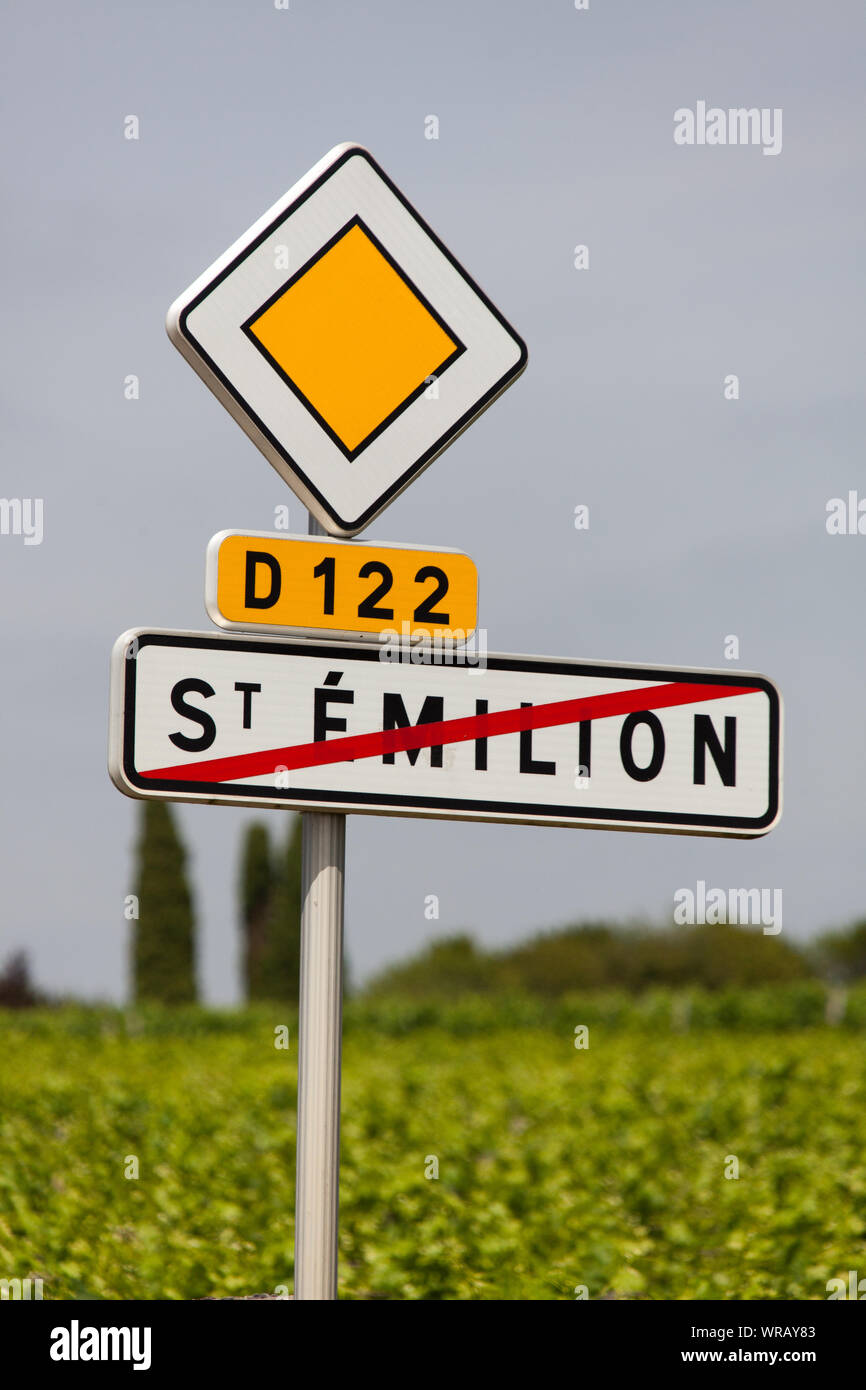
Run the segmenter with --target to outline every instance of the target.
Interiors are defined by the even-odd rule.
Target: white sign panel
[[[522,341],[362,146],[338,145],[255,224],[170,307],[166,326],[173,342],[328,532],[347,536],[360,531],[522,372],[528,355]]]
[[[781,703],[778,691],[766,678],[748,673],[683,670],[505,655],[487,656],[484,667],[382,660],[386,648],[325,642],[230,638],[192,632],[128,631],[116,642],[112,660],[110,774],[118,787],[131,796],[355,812],[753,837],[772,829],[780,814]]]

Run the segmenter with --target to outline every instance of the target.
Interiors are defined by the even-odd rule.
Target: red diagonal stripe
[[[489,737],[547,727],[758,692],[756,687],[679,682],[484,714],[371,733],[165,767],[139,773],[143,778],[219,782],[274,773],[277,767],[292,770]]]

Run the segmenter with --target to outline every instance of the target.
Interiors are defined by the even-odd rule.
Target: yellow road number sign
[[[477,620],[477,571],[474,563],[463,551],[335,540],[329,537],[279,535],[274,533],[223,531],[214,537],[208,545],[206,568],[206,607],[213,621],[224,628],[315,635],[326,632],[332,636],[377,638],[385,631],[411,640],[464,641],[474,633]]]

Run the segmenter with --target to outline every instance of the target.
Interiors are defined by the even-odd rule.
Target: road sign
[[[118,787],[132,796],[339,811],[753,837],[769,831],[779,816],[781,704],[776,688],[762,676],[504,655],[488,656],[485,667],[386,662],[372,645],[222,637],[192,632],[128,631],[115,644],[112,665],[110,772]]]
[[[329,533],[350,536],[361,530],[521,373],[526,363],[526,346],[363,147],[347,143],[334,148],[175,301],[166,321],[171,340]]]
[[[378,640],[390,634],[410,641],[461,642],[473,635],[477,618],[477,570],[472,560],[461,551],[404,545],[386,545],[261,532],[222,531],[209,542],[206,559],[206,608],[211,619],[223,628],[322,635]]]

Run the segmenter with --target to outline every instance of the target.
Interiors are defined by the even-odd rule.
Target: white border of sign
[[[336,146],[170,306],[166,324],[172,342],[294,491],[330,534],[348,536],[358,533],[422,471],[525,369],[527,346],[363,147],[349,143]],[[431,399],[423,383],[370,438],[358,455],[349,457],[325,423],[257,347],[244,328],[269,300],[276,298],[352,221],[360,218],[393,265],[460,345],[437,379],[437,396]],[[287,248],[289,271],[282,267],[277,250]]]
[[[318,790],[298,796],[299,787],[285,790],[255,784],[241,793],[236,782],[229,793],[224,783],[203,784],[194,792],[185,781],[144,781],[133,767],[137,659],[128,654],[150,644],[188,648],[252,651],[265,649],[276,655],[310,657],[337,663],[378,661],[378,654],[372,645],[322,641],[223,637],[216,634],[154,629],[130,629],[118,638],[112,653],[109,734],[109,772],[113,782],[123,793],[138,798],[258,806],[282,806],[295,809],[480,821],[703,835],[749,839],[764,835],[776,825],[781,815],[782,700],[778,689],[764,676],[739,670],[722,672],[697,668],[678,668],[504,654],[488,655],[485,669],[583,675],[653,682],[692,682],[699,677],[704,684],[757,687],[769,698],[768,808],[759,818],[653,812],[535,804],[510,805],[435,797],[396,796],[391,801],[365,793],[334,793]],[[465,670],[466,680],[473,681],[472,669]]]

